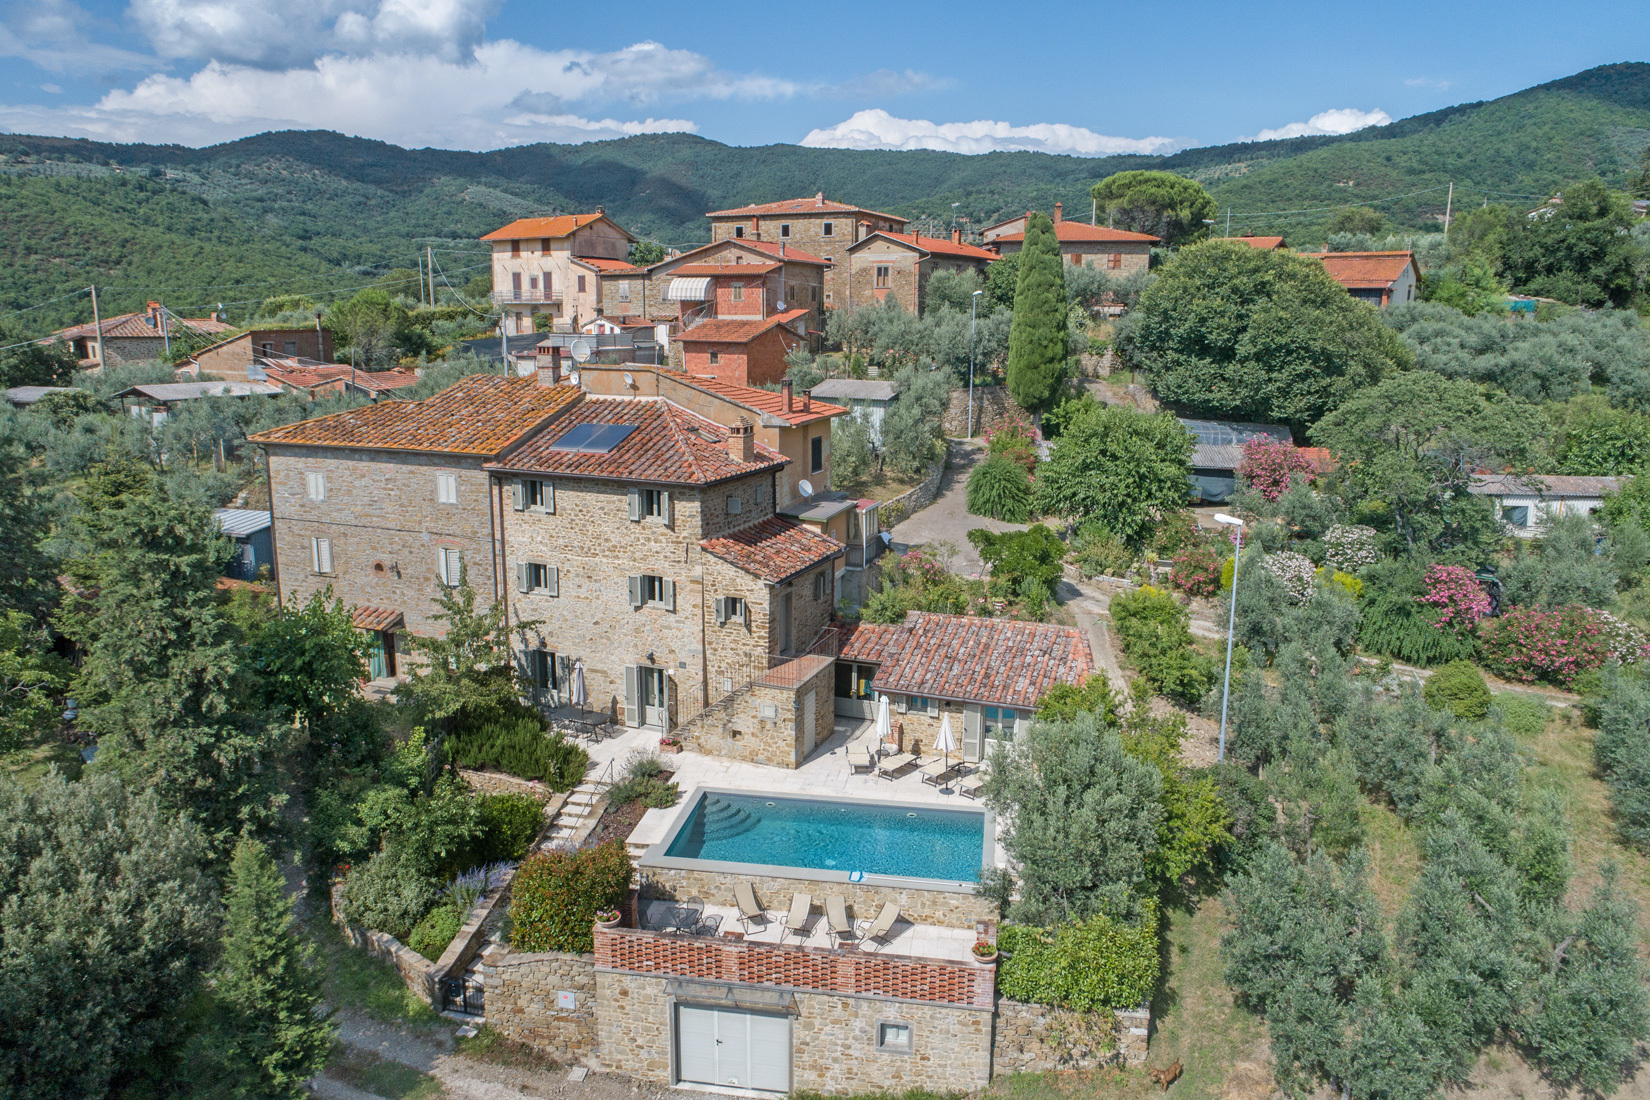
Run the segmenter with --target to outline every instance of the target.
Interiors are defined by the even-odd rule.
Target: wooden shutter
[[[625,666],[624,674],[625,684],[625,725],[635,728],[641,724],[639,698],[639,675],[637,666]]]
[[[546,593],[550,596],[559,596],[559,571],[557,567],[546,567]]]
[[[673,612],[676,610],[675,597],[676,586],[674,580],[662,580],[662,593],[663,601],[666,610]]]
[[[714,607],[715,621],[718,626],[723,625],[726,621],[728,617],[727,612],[727,599],[724,597],[717,597],[714,601]]]
[[[628,491],[629,520],[638,523],[641,519],[641,489],[632,486]]]
[[[910,696],[900,695],[895,697],[896,701],[895,706],[896,712],[902,714],[908,713]]]
[[[963,753],[967,759],[976,761],[982,758],[983,715],[978,704],[965,704],[963,710]]]
[[[1014,736],[1017,741],[1026,733],[1029,727],[1029,715],[1025,712],[1016,712],[1016,718],[1014,724]]]
[[[311,544],[312,558],[312,572],[318,573],[322,572],[320,561],[320,539],[313,537],[310,540]]]
[[[742,621],[742,625],[748,628],[750,624],[750,608],[748,600],[740,598],[740,609]]]
[[[632,575],[627,578],[628,583],[630,604],[633,609],[640,608],[642,604],[642,578],[638,575]]]
[[[542,482],[542,493],[543,505],[546,512],[551,514],[555,513],[555,486],[553,482],[549,481]]]
[[[513,509],[517,511],[525,511],[526,503],[525,487],[522,480],[518,479],[511,483]]]
[[[672,515],[670,494],[668,490],[660,490],[660,516],[661,520],[666,527],[672,527]]]
[[[318,540],[318,554],[321,573],[329,574],[333,572],[330,539],[323,538]]]
[[[531,588],[528,563],[522,562],[518,562],[516,569],[517,584],[518,592],[525,593],[529,592]]]

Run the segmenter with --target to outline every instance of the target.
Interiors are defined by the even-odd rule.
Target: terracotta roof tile
[[[367,606],[358,606],[352,610],[352,624],[358,629],[368,631],[389,630],[401,625],[404,620],[403,614],[400,610]]]
[[[1095,670],[1087,636],[1075,628],[1010,620],[911,611],[899,628],[899,635],[888,642],[875,681],[878,690],[1031,709],[1054,683],[1079,683]]]
[[[780,243],[762,241],[746,238],[733,238],[714,242],[691,250],[653,265],[649,270],[654,270],[689,260],[693,262],[692,258],[702,253],[717,255],[737,253],[742,247],[789,262],[830,266],[832,261],[786,244],[782,254]]]
[[[1153,235],[1090,225],[1075,221],[1064,220],[1054,223],[1056,238],[1062,242],[1157,242],[1161,239]],[[1023,242],[1026,234],[1022,231],[995,237],[996,242]]]
[[[681,384],[695,388],[751,410],[784,420],[792,427],[847,413],[848,408],[812,398],[808,411],[804,411],[801,396],[793,396],[792,409],[786,413],[782,393],[720,381],[710,377],[672,375],[671,379]]]
[[[686,343],[727,343],[740,344],[747,343],[768,330],[809,315],[810,310],[797,309],[763,318],[717,318],[704,322],[676,336],[677,340]]]
[[[1238,243],[1242,243],[1263,251],[1271,251],[1283,248],[1284,240],[1283,236],[1262,236],[1246,235],[1237,237],[1225,238],[1218,238]]]
[[[422,401],[389,401],[283,426],[248,437],[254,443],[325,446],[492,456],[580,399],[583,392],[572,386],[541,386],[536,379],[509,378],[496,375],[474,375]]]
[[[726,441],[730,430],[661,398],[587,397],[553,424],[489,469],[680,485],[704,485],[781,466],[788,460],[759,442],[755,444],[755,461],[748,463],[735,462],[729,455]],[[606,454],[554,450],[553,445],[578,424],[631,424],[637,429]]]
[[[856,250],[867,241],[880,237],[888,238],[933,254],[985,261],[993,261],[1000,258],[999,254],[970,244],[955,242],[949,238],[924,236],[914,233],[897,233],[884,231],[868,235],[852,247]]]
[[[142,311],[105,318],[101,321],[104,338],[123,338],[162,337],[161,329],[148,324],[149,313]],[[236,326],[209,318],[182,319],[169,318],[170,331],[175,334],[183,325],[203,333],[212,334],[233,332]],[[94,321],[55,332],[50,339],[70,340],[83,337],[96,337],[99,328]]]
[[[767,274],[782,268],[782,264],[775,263],[695,263],[683,265],[670,271],[672,275],[687,277],[696,276],[711,276],[758,275]]]
[[[573,257],[575,262],[594,268],[603,273],[638,273],[643,270],[626,261],[600,257]]]
[[[1414,261],[1414,253],[1407,251],[1390,251],[1386,252],[1367,252],[1311,253],[1303,254],[1320,260],[1331,277],[1349,289],[1380,289],[1390,287]]]
[[[772,584],[781,583],[821,563],[842,555],[846,549],[842,544],[802,523],[782,516],[772,516],[723,536],[702,541],[700,545],[705,551]]]
[[[839,630],[841,647],[839,655],[841,659],[880,664],[885,658],[889,649],[903,634],[903,625],[874,623],[860,621],[845,623]]]
[[[818,197],[806,197],[709,212],[704,216],[711,218],[761,216],[791,214],[813,214],[862,213],[888,219],[904,225],[909,219]]]
[[[597,221],[606,219],[628,237],[628,233],[601,213],[562,215],[551,217],[534,217],[519,219],[480,238],[483,241],[500,241],[542,238],[561,238]]]

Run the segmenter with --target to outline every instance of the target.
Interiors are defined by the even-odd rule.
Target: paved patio
[[[969,961],[976,936],[971,930],[914,924],[902,918],[896,922],[886,944],[860,941],[857,930],[876,914],[855,914],[856,934],[840,941],[830,933],[824,910],[827,894],[815,893],[805,936],[784,930],[784,922],[791,898],[760,898],[760,904],[778,907],[769,911],[767,922],[742,923],[735,908],[716,905],[704,905],[699,919],[718,918],[716,935],[728,931],[743,932],[745,941],[754,943],[779,944],[827,949],[859,950],[953,961]],[[671,910],[682,908],[677,901],[648,901],[641,903],[641,927],[652,930],[664,930],[673,923]]]

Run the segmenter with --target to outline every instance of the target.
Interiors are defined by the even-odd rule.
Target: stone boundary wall
[[[533,798],[542,804],[550,799],[555,792],[541,782],[523,779],[501,773],[458,768],[459,775],[476,791],[486,794],[523,794]]]
[[[599,1048],[595,955],[549,952],[545,953],[513,953],[492,964],[484,980],[487,1023],[508,1037],[547,1052],[559,1062],[593,1064]],[[566,1005],[561,994],[571,994],[571,1006]]]
[[[595,929],[595,966],[600,969],[675,976],[715,981],[786,986],[795,989],[875,996],[990,1008],[995,1002],[995,966],[982,966],[974,963],[755,943],[734,939],[669,936],[640,929]]]
[[[890,529],[899,522],[932,503],[937,498],[945,466],[941,463],[933,466],[924,480],[912,489],[881,503],[878,514],[880,524],[884,530]]]
[[[1150,1014],[1149,1005],[1135,1010],[1115,1010],[1112,1014],[1079,1012],[1047,1005],[1022,1003],[1004,998],[997,1001],[992,1056],[992,1074],[1088,1069],[1109,1065],[1140,1066],[1146,1062]]]
[[[1017,414],[1028,422],[1033,419],[1008,393],[1005,385],[975,385],[974,390],[975,413],[974,420],[974,436],[979,438],[1013,414]],[[968,426],[968,386],[964,384],[953,389],[942,422],[944,434],[949,438],[965,438]]]
[[[439,1006],[436,965],[389,934],[366,929],[345,920],[342,914],[342,880],[332,885],[331,900],[333,917],[347,942],[374,957],[388,962],[400,975],[406,987],[428,1005]]]
[[[642,900],[672,900],[699,896],[710,904],[738,908],[733,893],[735,877],[749,879],[759,903],[782,914],[794,892],[807,892],[821,899],[827,894],[841,894],[855,919],[872,918],[886,902],[894,902],[900,907],[902,919],[913,923],[975,930],[982,921],[994,923],[1001,918],[994,901],[968,890],[946,891],[919,887],[828,881],[805,877],[734,875],[727,872],[656,866],[645,861],[638,864]]]

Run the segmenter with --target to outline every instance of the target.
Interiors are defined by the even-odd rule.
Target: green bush
[[[1477,643],[1471,635],[1460,635],[1436,625],[1437,610],[1416,600],[1424,591],[1421,568],[1407,563],[1384,562],[1371,567],[1364,576],[1365,584],[1359,604],[1361,615],[1358,637],[1361,647],[1369,652],[1426,667],[1474,657]]]
[[[1004,957],[999,967],[998,988],[1003,995],[1021,1002],[1047,1004],[1083,1011],[1136,1007],[1149,998],[1155,987],[1159,969],[1158,931],[1155,910],[1148,904],[1142,917],[1135,923],[1118,922],[1103,914],[1049,929],[1006,924],[1000,928],[997,943]]]
[[[470,865],[519,860],[537,837],[545,822],[544,807],[539,801],[525,794],[502,793],[481,795],[478,800],[479,819],[484,831],[476,846]]]
[[[555,951],[582,953],[593,950],[593,927],[597,911],[621,906],[628,892],[633,868],[622,841],[616,840],[577,852],[548,851],[533,855],[521,864],[512,882],[512,945],[528,952]]]
[[[1456,718],[1476,720],[1487,717],[1493,697],[1480,670],[1469,661],[1455,659],[1434,672],[1425,682],[1422,695],[1428,704],[1436,709],[1451,712]]]
[[[434,904],[439,894],[438,887],[406,861],[401,860],[392,847],[379,852],[365,864],[352,870],[344,882],[342,908],[346,920],[369,929],[384,932],[405,941],[413,929]]]
[[[1214,660],[1194,649],[1186,611],[1169,593],[1148,585],[1134,592],[1114,597],[1110,604],[1110,612],[1122,649],[1153,690],[1189,705],[1198,704],[1219,675]]]
[[[1033,493],[1030,478],[1024,466],[1008,454],[999,454],[988,457],[979,463],[970,474],[965,488],[968,513],[1014,523],[1028,522],[1032,514]]]
[[[488,768],[521,778],[540,781],[555,791],[567,791],[582,780],[589,763],[588,754],[560,734],[546,732],[542,719],[535,714],[525,714],[487,723],[454,735],[449,748],[452,759],[460,766],[470,768]]]
[[[1493,696],[1493,706],[1500,713],[1502,726],[1515,737],[1529,738],[1539,735],[1545,728],[1551,715],[1551,709],[1545,701],[1535,696],[1514,692],[1503,692]]]
[[[461,915],[449,906],[444,905],[431,910],[417,925],[410,934],[407,945],[432,962],[437,961],[450,944],[462,925]]]
[[[637,751],[627,758],[622,778],[609,791],[610,802],[616,806],[637,800],[651,808],[668,808],[676,804],[681,794],[677,785],[662,778],[665,768],[658,756],[647,751]]]
[[[1079,530],[1073,542],[1073,557],[1084,577],[1112,576],[1125,577],[1136,561],[1136,554],[1120,539],[1104,528],[1096,525],[1089,525]]]

